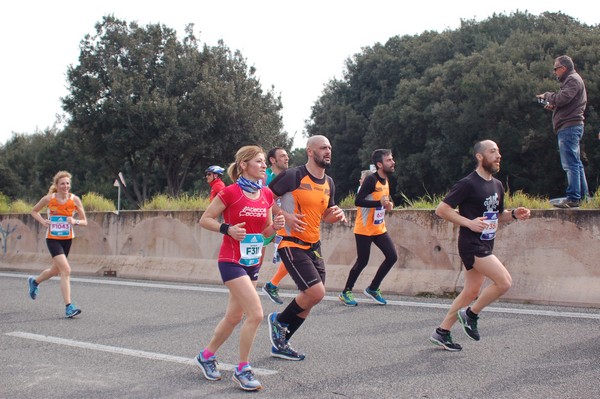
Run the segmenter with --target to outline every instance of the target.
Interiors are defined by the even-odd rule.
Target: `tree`
[[[586,26],[561,13],[545,13],[538,16],[518,12],[510,15],[495,15],[482,22],[462,21],[461,27],[455,31],[427,32],[414,36],[392,37],[383,45],[378,43],[347,60],[344,79],[330,81],[313,107],[307,129],[308,135],[325,134],[333,144],[333,166],[331,172],[339,188],[338,196],[343,197],[354,184],[358,171],[369,163],[370,152],[377,148],[392,148],[396,161],[396,203],[404,193],[408,198],[445,193],[454,182],[474,168],[474,161],[470,151],[476,141],[489,138],[498,142],[503,156],[501,172],[497,175],[511,191],[522,190],[531,194],[555,196],[563,194],[565,177],[560,165],[555,135],[552,131],[550,114],[535,102],[535,93],[559,90],[551,69],[554,57],[563,54],[571,55],[588,88],[587,131],[583,145],[587,155],[589,184],[594,189],[599,179],[600,151],[593,126],[600,122],[598,113],[600,70],[600,28]]]
[[[293,150],[289,151],[288,150],[289,160],[289,167],[294,167],[306,164],[307,162],[307,158],[306,149],[307,148],[304,147],[300,148],[294,148]]]
[[[74,193],[84,193],[92,191],[108,196],[112,195],[112,181],[103,168],[104,164],[100,161],[81,153],[77,148],[73,138],[68,130],[58,131],[55,126],[42,131],[38,131],[31,134],[14,134],[0,150],[0,175],[4,175],[4,184],[0,176],[0,187],[7,186],[2,191],[13,199],[18,198],[34,202],[47,192],[54,176],[59,171],[64,170],[70,172],[74,178],[72,184]],[[4,164],[5,169],[1,170]]]
[[[280,98],[271,91],[264,93],[252,67],[248,68],[240,52],[233,53],[221,42],[215,47],[200,46],[193,32],[193,25],[186,26],[186,35],[180,43],[175,31],[163,25],[151,24],[141,28],[136,22],[128,23],[107,15],[96,27],[96,35],[88,35],[82,40],[79,64],[68,69],[69,95],[63,99],[63,108],[70,116],[69,125],[83,151],[105,162],[114,177],[121,171],[127,175],[129,184],[125,193],[132,202],[142,203],[154,192],[162,192],[164,187],[170,195],[177,195],[192,184],[186,180],[198,166],[231,160],[238,147],[247,143],[290,145],[291,141],[282,130]]]
[[[23,189],[18,179],[18,176],[9,168],[5,165],[3,161],[0,161],[0,194],[4,194],[11,199],[16,199],[21,193]],[[0,149],[0,153],[2,152]]]

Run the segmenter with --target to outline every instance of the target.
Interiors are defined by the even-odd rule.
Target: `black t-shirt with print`
[[[483,179],[475,170],[455,184],[442,201],[454,208],[459,207],[459,214],[471,220],[483,216],[485,212],[497,212],[498,217],[504,210],[504,189],[501,182],[497,179],[493,177],[490,181]],[[469,228],[460,226],[458,245],[460,251],[474,251],[483,244],[487,244],[491,249],[493,246],[493,236],[482,239],[482,233],[473,232]]]

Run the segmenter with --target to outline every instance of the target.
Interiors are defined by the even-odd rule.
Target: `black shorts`
[[[495,240],[474,240],[469,237],[464,238],[459,235],[458,246],[459,254],[466,270],[472,270],[475,261],[475,257],[482,258],[492,255]]]
[[[307,250],[294,247],[285,247],[277,250],[289,274],[296,284],[299,290],[303,291],[319,283],[325,283],[325,265],[320,253],[320,247],[314,248]]]
[[[51,239],[46,239],[47,246],[52,257],[53,258],[59,255],[65,255],[67,258],[69,253],[72,242],[72,239],[61,240]]]
[[[256,281],[258,278],[261,265],[251,266],[243,266],[237,263],[229,262],[218,262],[218,265],[221,276],[224,283],[231,280],[244,276],[249,276],[251,281]]]
[[[475,261],[475,257],[482,258],[492,255],[492,249],[482,246],[482,247],[469,251],[459,251],[459,254],[464,265],[467,271],[473,268]]]

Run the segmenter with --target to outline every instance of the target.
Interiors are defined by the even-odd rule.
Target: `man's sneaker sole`
[[[282,303],[283,305],[283,300],[280,299],[272,296],[268,291],[264,285],[262,288],[262,292],[266,294],[266,295],[273,303],[281,305]]]
[[[65,318],[72,318],[82,313],[83,312],[79,309],[75,309],[71,314],[65,315]]]
[[[242,382],[238,379],[236,373],[234,372],[232,376],[232,380],[237,383],[240,387],[242,389],[246,391],[256,391],[262,389],[262,385],[256,386],[257,387],[252,387],[244,386]]]
[[[38,289],[34,284],[35,279],[34,278],[33,276],[30,276],[28,279],[29,295],[32,300],[35,300],[37,297],[38,293]]]
[[[447,346],[444,342],[438,340],[432,336],[429,337],[430,342],[436,345],[437,346],[443,347],[445,350],[453,352],[454,351],[461,351],[462,349],[462,347],[451,347]]]
[[[383,302],[379,300],[372,294],[366,289],[365,288],[364,293],[368,298],[372,300],[379,305],[386,305],[387,303],[387,302],[384,298],[383,300],[382,298]]]
[[[471,339],[475,341],[479,341],[480,337],[476,336],[472,336],[472,331],[467,325],[466,321],[465,319],[469,316],[466,316],[466,311],[463,319],[463,315],[461,313],[464,311],[460,310],[457,313],[457,317],[460,323],[465,334]]]
[[[353,303],[350,303],[343,299],[342,295],[340,294],[338,297],[339,300],[346,306],[350,307],[354,307],[358,306],[358,304],[357,302]]]
[[[217,381],[222,379],[222,376],[216,377],[212,377],[208,375],[207,375],[206,371],[200,362],[200,361],[197,356],[193,359],[195,360],[195,364],[200,368],[204,376],[207,380],[213,381]]]
[[[273,348],[272,347],[271,353],[271,357],[275,357],[287,360],[294,361],[301,361],[305,359],[305,355],[303,354],[298,355],[300,356],[292,356],[279,352],[273,352]]]

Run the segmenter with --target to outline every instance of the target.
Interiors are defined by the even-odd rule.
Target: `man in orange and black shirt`
[[[390,149],[377,149],[372,154],[372,162],[376,167],[376,171],[365,178],[356,196],[355,203],[357,207],[356,221],[354,230],[357,252],[357,259],[350,272],[344,289],[338,298],[347,306],[357,306],[358,304],[353,295],[352,290],[360,274],[368,264],[370,254],[371,244],[374,243],[383,253],[385,257],[369,286],[364,289],[364,294],[382,306],[388,302],[383,298],[379,287],[383,280],[397,260],[397,253],[394,245],[386,229],[384,217],[386,211],[390,211],[393,207],[390,195],[388,175],[395,171],[395,163]]]
[[[303,360],[305,356],[292,349],[288,342],[305,320],[313,307],[321,301],[325,295],[325,268],[320,247],[320,222],[333,223],[346,220],[343,210],[334,204],[335,187],[332,178],[325,174],[325,169],[331,165],[331,145],[326,137],[318,135],[310,137],[307,142],[307,153],[308,161],[305,165],[289,169],[279,174],[269,185],[276,197],[281,197],[281,208],[286,218],[286,226],[277,233],[283,237],[278,247],[278,253],[288,272],[301,291],[282,313],[271,313],[268,318],[272,347],[270,355],[290,360]]]

